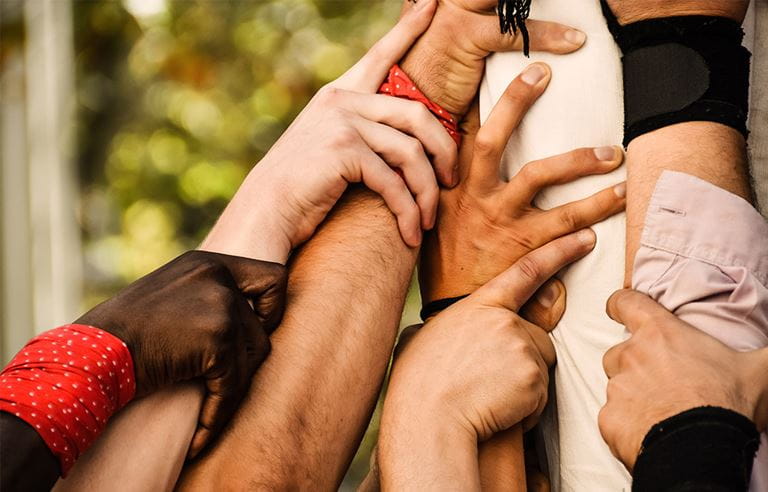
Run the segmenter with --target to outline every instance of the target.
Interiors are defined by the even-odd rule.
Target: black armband
[[[420,314],[422,321],[426,322],[428,318],[432,317],[441,311],[449,307],[459,301],[469,296],[469,294],[460,296],[435,300],[423,305]]]
[[[738,23],[727,18],[708,16],[683,16],[643,20],[624,26],[620,25],[604,0],[600,0],[610,31],[623,53],[625,120],[624,145],[641,135],[666,126],[689,121],[706,121],[717,122],[734,128],[746,137],[748,133],[747,128],[750,52],[741,45],[745,33]]]
[[[699,407],[680,413],[653,426],[644,439],[633,473],[633,492],[673,492],[700,491],[719,492],[746,491],[750,482],[752,465],[760,443],[760,437],[754,423],[741,414],[720,407]]]

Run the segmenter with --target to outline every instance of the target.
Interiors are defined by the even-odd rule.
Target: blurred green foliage
[[[251,167],[256,164],[319,87],[339,76],[394,23],[400,1],[281,0],[193,1],[164,0],[74,1],[77,84],[79,173],[82,186],[81,220],[85,243],[87,306],[110,295],[117,289],[200,242]]]
[[[257,163],[315,92],[349,68],[395,21],[400,0],[150,0],[96,1],[74,0],[74,8],[78,117],[78,162],[81,186],[81,220],[84,242],[86,292],[85,309],[200,242],[252,166]],[[352,487],[364,477],[378,426],[378,411],[342,488]],[[413,322],[419,295],[412,289],[404,322]]]

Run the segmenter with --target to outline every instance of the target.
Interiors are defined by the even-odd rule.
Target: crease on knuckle
[[[529,256],[524,256],[519,259],[516,265],[519,273],[525,281],[536,282],[540,281],[543,277],[543,272],[542,268],[538,262]]]
[[[573,231],[581,228],[583,220],[582,219],[578,212],[571,207],[565,206],[559,213],[559,221],[569,230]]]
[[[404,146],[406,155],[408,156],[408,159],[414,162],[420,161],[426,159],[423,145],[421,143],[418,139],[411,137],[407,137],[407,144]]]

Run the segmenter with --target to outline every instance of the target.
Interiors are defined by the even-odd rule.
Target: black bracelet
[[[420,312],[421,319],[425,322],[429,318],[459,301],[469,296],[469,294],[459,296],[435,300],[428,303],[423,306]]]
[[[645,437],[634,468],[633,492],[661,492],[705,490],[712,491],[746,491],[748,487],[754,458],[760,442],[760,436],[753,422],[746,417],[731,410],[717,407],[697,407],[666,419],[653,426]]]

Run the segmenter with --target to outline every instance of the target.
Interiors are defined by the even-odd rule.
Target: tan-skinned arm
[[[232,423],[211,453],[186,468],[179,483],[181,490],[241,489],[251,487],[328,490],[339,485],[368,423],[386,370],[417,253],[405,246],[399,235],[396,222],[381,200],[371,192],[358,190],[343,199],[314,237],[297,255],[290,267],[287,310],[282,324],[272,337],[272,352],[253,381],[249,394]]]
[[[658,179],[664,170],[680,171],[695,176],[753,202],[746,153],[746,146],[743,136],[734,129],[717,123],[705,122],[688,122],[663,128],[636,138],[629,144],[626,158],[627,174],[627,241],[625,286],[631,286],[631,275],[635,256],[638,250],[648,204]]]
[[[627,171],[627,246],[626,253],[625,286],[631,285],[631,274],[644,223],[647,206],[657,181],[664,170],[678,171],[690,174],[753,202],[744,137],[732,128],[718,123],[706,122],[686,122],[665,127],[635,138],[628,146],[626,159]],[[667,2],[660,0],[645,0],[641,2],[631,2],[623,0],[609,0],[608,3],[621,25],[646,19],[685,15],[704,15],[725,17],[739,22],[743,21],[749,2],[745,0],[733,0],[725,2],[716,0],[684,0],[677,2]]]

